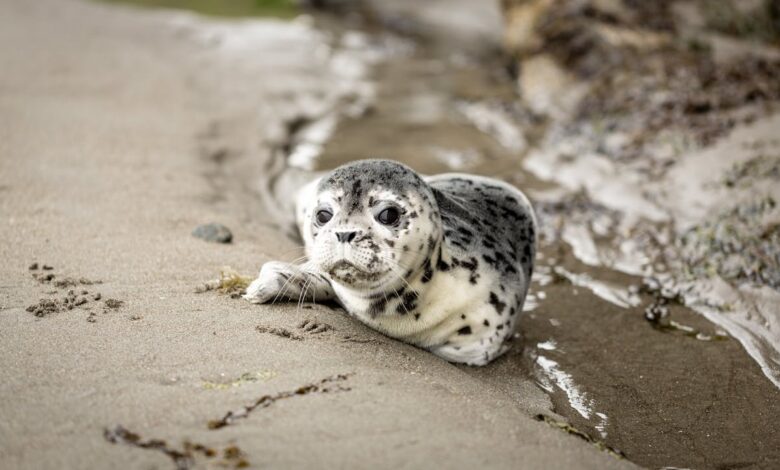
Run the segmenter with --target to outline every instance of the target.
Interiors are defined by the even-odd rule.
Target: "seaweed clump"
[[[223,294],[228,295],[232,298],[237,298],[244,294],[252,279],[250,277],[242,275],[230,267],[224,267],[220,272],[219,279],[209,281],[195,288],[195,293],[202,293],[215,290]]]

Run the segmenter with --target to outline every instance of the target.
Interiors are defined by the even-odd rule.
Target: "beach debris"
[[[213,290],[217,290],[221,293],[232,296],[230,298],[239,298],[244,292],[252,280],[250,277],[242,275],[227,265],[221,269],[219,279],[209,281],[195,288],[195,293],[202,293]]]
[[[231,243],[233,236],[231,231],[224,225],[217,223],[211,223],[207,224],[204,224],[197,227],[193,230],[192,235],[203,240],[210,242],[228,244],[226,243]]]
[[[153,439],[143,440],[140,435],[130,431],[120,425],[118,425],[111,429],[106,428],[104,431],[104,438],[109,442],[116,444],[123,444],[145,449],[157,450],[163,453],[167,456],[172,459],[177,469],[182,470],[186,470],[192,468],[194,464],[192,455],[183,451],[168,446],[165,440],[157,439]]]
[[[618,459],[625,459],[625,454],[619,450],[609,446],[602,441],[594,438],[585,432],[576,428],[569,423],[564,421],[558,420],[549,416],[540,414],[536,416],[537,420],[546,423],[552,427],[577,437],[589,443],[598,449]]]
[[[703,341],[717,341],[729,339],[727,334],[719,330],[710,335],[698,329],[671,319],[671,305],[685,306],[684,298],[681,293],[667,286],[663,286],[659,280],[650,276],[643,279],[643,285],[636,290],[642,293],[654,296],[653,301],[644,309],[644,317],[654,329],[661,332],[677,334]]]
[[[243,407],[235,411],[230,411],[221,418],[215,420],[209,421],[208,428],[214,430],[222,428],[232,424],[239,419],[247,418],[255,410],[259,408],[268,408],[276,402],[280,400],[312,394],[322,394],[348,391],[352,389],[341,384],[341,383],[347,380],[352,374],[340,374],[328,377],[319,381],[302,386],[295,389],[272,394],[264,395],[256,400],[251,404]]]
[[[153,450],[161,452],[172,460],[177,470],[188,470],[196,467],[198,458],[204,459],[218,467],[235,469],[246,468],[250,466],[246,453],[235,444],[230,444],[220,449],[185,440],[181,449],[171,446],[163,439],[144,439],[138,434],[127,429],[121,425],[117,425],[112,428],[104,428],[103,437],[112,444],[121,444],[148,450]]]

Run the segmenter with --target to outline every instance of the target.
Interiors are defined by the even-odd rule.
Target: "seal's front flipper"
[[[300,266],[276,261],[272,261],[264,264],[257,279],[248,286],[244,298],[252,303],[273,303],[279,301],[313,302],[330,300],[334,299],[335,295],[328,280],[318,273],[307,271],[305,266]]]

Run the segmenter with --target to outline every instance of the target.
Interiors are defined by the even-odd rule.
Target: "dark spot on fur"
[[[476,271],[478,267],[478,262],[476,258],[472,257],[468,259],[470,260],[462,261],[461,260],[460,265],[464,268],[472,272],[476,272]]]
[[[501,315],[506,307],[506,303],[502,302],[495,293],[491,291],[490,293],[489,302],[495,309],[499,315]]]
[[[472,333],[471,327],[467,325],[457,330],[458,335],[468,335]]]
[[[430,258],[427,258],[424,264],[423,270],[424,269],[423,275],[421,279],[422,283],[426,283],[430,281],[432,278],[434,274],[434,272],[431,265]]]
[[[369,305],[368,312],[370,316],[375,317],[384,311],[387,303],[387,301],[384,297],[373,302]]]
[[[417,306],[418,293],[414,291],[411,291],[404,294],[401,301],[396,309],[396,312],[402,315],[413,311]]]
[[[459,227],[458,226],[457,231],[466,237],[472,237],[473,235],[473,233],[467,229],[463,227]]]

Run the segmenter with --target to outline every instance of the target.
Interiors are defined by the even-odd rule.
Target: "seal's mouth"
[[[381,272],[370,272],[363,269],[346,260],[341,260],[328,267],[327,272],[333,279],[346,284],[354,284],[372,282],[381,278],[385,274]]]

